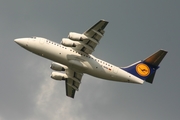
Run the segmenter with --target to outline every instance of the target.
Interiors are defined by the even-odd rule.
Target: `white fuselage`
[[[131,74],[109,63],[97,58],[90,54],[87,54],[83,52],[78,52],[71,47],[67,47],[44,38],[36,37],[33,38],[27,38],[17,39],[14,41],[19,41],[19,44],[26,49],[34,53],[43,57],[51,60],[61,64],[65,65],[70,68],[81,73],[85,73],[96,77],[108,80],[123,82],[127,82],[134,83],[142,84],[143,82],[144,81]]]

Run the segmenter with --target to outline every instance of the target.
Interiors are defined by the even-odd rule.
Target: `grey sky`
[[[180,120],[180,110],[180,89],[179,85],[180,57],[179,53],[180,37],[180,1],[176,0],[113,0],[106,2],[103,0],[94,0],[88,1],[76,0],[68,0],[62,2],[57,0],[33,0],[29,1],[19,0],[0,0],[0,54],[1,58],[0,63],[0,120],[55,120],[59,119],[78,120],[110,120],[132,120]],[[118,66],[125,66],[144,58],[160,49],[164,49],[168,51],[167,55],[161,63],[161,68],[158,70],[154,80],[154,84],[137,85],[117,82],[106,81],[86,75],[84,75],[80,89],[76,94],[75,99],[68,98],[65,94],[65,86],[64,82],[53,81],[50,77],[52,70],[49,68],[51,61],[32,54],[19,46],[13,41],[15,38],[37,36],[44,37],[60,43],[62,37],[67,37],[68,33],[73,31],[82,33],[94,24],[101,19],[109,20],[109,23],[105,30],[105,34],[93,55]]]

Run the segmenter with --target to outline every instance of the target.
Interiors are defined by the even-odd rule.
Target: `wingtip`
[[[107,22],[109,21],[104,20],[106,19],[102,19],[99,21]]]
[[[160,50],[165,52],[168,53],[168,51],[163,49],[160,49]]]

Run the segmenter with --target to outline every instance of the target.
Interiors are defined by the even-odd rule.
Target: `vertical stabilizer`
[[[167,51],[161,50],[158,51],[145,59],[141,61],[135,63],[131,65],[126,67],[122,67],[122,69],[128,72],[145,81],[149,83],[153,83],[153,81],[156,71],[159,67],[159,65],[160,63],[167,53]]]

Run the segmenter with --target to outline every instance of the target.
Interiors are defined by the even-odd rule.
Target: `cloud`
[[[45,78],[44,83],[40,86],[36,96],[34,100],[35,103],[34,114],[31,119],[35,119],[42,120],[40,119],[47,120],[45,119],[50,120],[48,119],[55,120],[60,119],[77,120],[84,120],[84,118],[78,116],[78,110],[82,108],[82,104],[80,102],[65,96],[62,92],[66,92],[65,91],[64,87],[61,87],[62,86],[64,81],[57,82],[49,78]],[[59,89],[60,88],[60,91]]]
[[[0,120],[5,120],[1,115],[0,116]]]

